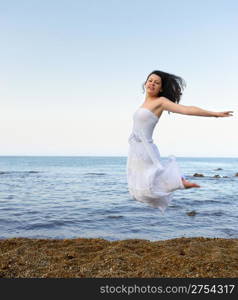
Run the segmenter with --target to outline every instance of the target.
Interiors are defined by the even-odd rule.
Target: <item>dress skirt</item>
[[[165,211],[172,199],[173,192],[178,189],[184,189],[184,186],[182,182],[182,174],[178,165],[175,157],[171,156],[164,162],[161,161],[159,150],[156,144],[150,142],[142,135],[139,136],[132,133],[129,139],[129,149],[127,161],[127,179],[129,192],[132,198],[145,203],[155,208],[159,208],[163,212]]]

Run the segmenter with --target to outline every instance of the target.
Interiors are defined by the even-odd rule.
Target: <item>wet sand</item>
[[[178,277],[187,278],[203,277],[216,278],[221,278],[238,277],[238,239],[206,238],[180,238],[168,240],[156,241],[133,239],[114,241],[110,241],[102,239],[88,239],[84,238],[57,240],[51,239],[34,239],[20,238],[4,239],[0,240],[0,278],[117,278],[158,278],[167,277],[174,278]]]

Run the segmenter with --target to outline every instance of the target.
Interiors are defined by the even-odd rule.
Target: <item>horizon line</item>
[[[125,155],[59,155],[48,155],[44,154],[40,155],[20,155],[16,154],[12,155],[1,155],[0,153],[0,157],[123,157],[127,158],[129,156]],[[189,156],[191,155],[186,156],[172,155],[174,156],[178,158],[238,158],[238,156]],[[171,155],[167,155],[169,156],[161,156],[161,158],[163,158],[171,156]]]

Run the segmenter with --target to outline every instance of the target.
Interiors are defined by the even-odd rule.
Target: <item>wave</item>
[[[0,171],[0,175],[11,174],[35,174],[40,173],[39,171],[35,171],[31,170],[32,171]]]
[[[96,173],[93,172],[89,173],[85,173],[85,175],[106,175],[106,173]]]
[[[116,219],[123,218],[123,216],[121,215],[110,215],[108,216],[107,217],[107,218]]]

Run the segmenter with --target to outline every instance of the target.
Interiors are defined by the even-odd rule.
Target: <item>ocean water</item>
[[[126,157],[39,157],[1,156],[0,161],[0,238],[24,237],[33,238],[54,238],[59,239],[84,237],[85,238],[102,238],[110,240],[132,239],[162,240],[181,237],[194,237],[198,236],[211,237],[238,238],[238,177],[234,176],[238,171],[238,158],[176,158],[185,177],[201,185],[201,189],[178,190],[174,192],[173,201],[163,215],[160,210],[139,202],[131,198],[128,192],[126,178]],[[205,177],[193,177],[193,173],[203,173]],[[222,178],[213,178],[218,174]],[[196,212],[189,216],[192,211]]]

